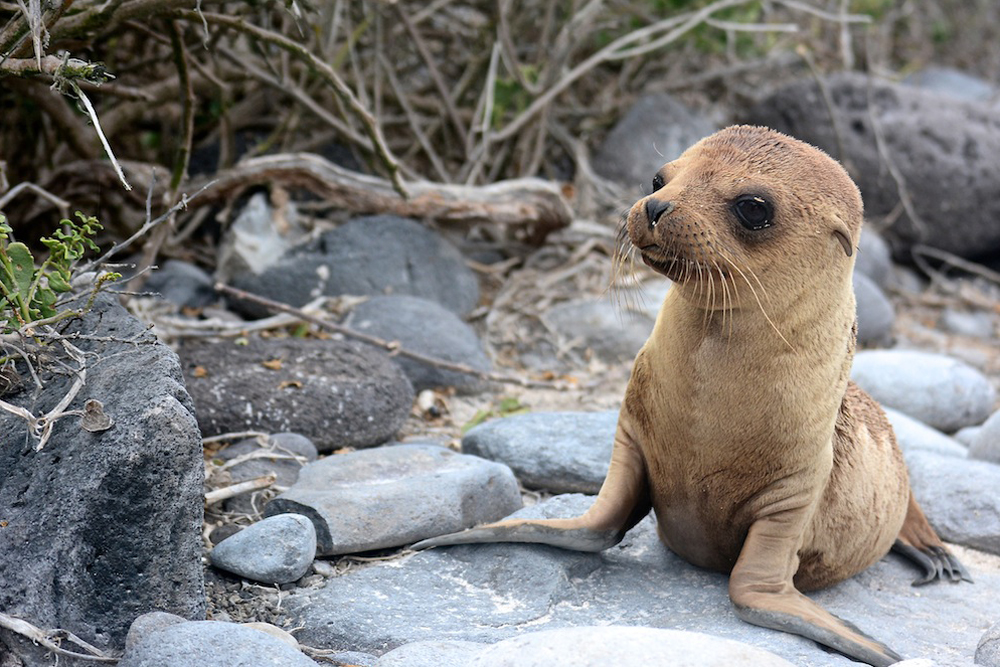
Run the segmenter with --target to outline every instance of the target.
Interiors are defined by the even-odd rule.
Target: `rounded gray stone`
[[[970,427],[965,427],[957,431],[953,436],[954,439],[966,447],[970,447],[974,441],[976,436],[981,430],[983,426],[968,426]]]
[[[987,418],[996,398],[996,393],[990,382],[983,374],[964,363],[944,355],[913,351],[889,350],[862,351],[855,355],[851,378],[881,404],[899,410],[916,419],[947,433],[953,432],[965,426],[980,424]]]
[[[528,488],[543,489],[556,493],[580,492],[595,493],[599,490],[608,472],[618,417],[617,411],[595,412],[555,412],[515,415],[483,423],[469,430],[463,438],[462,447],[464,452],[504,463],[509,466],[520,481]]]
[[[1000,464],[1000,410],[990,416],[976,432],[970,443],[969,450],[969,458]]]
[[[632,361],[651,333],[655,320],[641,312],[626,312],[619,308],[607,298],[583,298],[557,304],[542,315],[543,321],[566,341],[583,348],[592,350],[599,358],[612,363],[620,363]]]
[[[968,452],[962,444],[955,439],[949,437],[937,430],[899,411],[890,408],[882,407],[891,424],[898,443],[903,452],[920,451],[928,451],[945,456],[951,456],[961,458],[966,458]]]
[[[975,664],[987,667],[1000,667],[1000,621],[989,628],[982,637],[976,649],[975,656]]]
[[[197,416],[204,435],[253,430],[272,432],[295,431],[310,438],[319,450],[325,452],[344,447],[368,447],[386,442],[393,437],[408,416],[414,397],[412,386],[402,370],[383,352],[369,346],[334,339],[262,338],[254,336],[240,344],[229,341],[218,343],[187,341],[180,349],[188,387],[197,407]]]
[[[355,307],[346,323],[351,329],[389,341],[398,341],[404,349],[446,361],[466,365],[480,371],[491,371],[491,365],[474,330],[451,311],[431,300],[405,295],[373,297]],[[395,360],[405,372],[416,390],[451,386],[463,393],[482,391],[488,385],[485,381],[473,375],[447,370],[402,356],[396,356]]]
[[[483,650],[469,663],[469,667],[550,667],[555,664],[573,665],[577,667],[606,667],[610,665],[642,665],[646,667],[730,667],[734,665],[753,665],[757,667],[794,667],[791,663],[767,651],[739,642],[700,633],[653,628],[610,626],[593,626],[551,630],[531,633],[502,641]]]
[[[245,578],[269,584],[283,584],[298,580],[308,572],[316,555],[317,543],[315,527],[308,517],[297,514],[286,513],[271,516],[253,524],[217,544],[210,553],[211,563],[216,567]]]
[[[890,280],[892,272],[891,252],[888,244],[881,235],[869,226],[865,224],[862,228],[858,244],[858,249],[855,266],[855,271],[865,275],[881,288],[885,288]]]
[[[1000,495],[996,494],[1000,486],[1000,466],[988,462],[944,456],[927,451],[913,451],[905,454],[913,491],[928,519],[942,539],[1000,555]]]
[[[212,621],[178,623],[144,636],[136,645],[127,650],[119,663],[119,667],[248,667],[316,667],[315,663],[303,654],[283,641],[264,632],[236,624]]]
[[[952,333],[977,338],[990,338],[996,334],[996,315],[983,311],[970,312],[957,310],[949,307],[944,309],[941,315],[940,324],[942,328]]]
[[[869,346],[880,344],[888,340],[895,320],[895,310],[893,305],[876,283],[865,274],[855,271],[853,278],[853,285],[856,301],[858,329],[857,334],[858,345]]]
[[[988,101],[998,97],[998,90],[987,81],[954,68],[937,66],[928,66],[909,75],[903,79],[903,83],[957,99],[969,101]]]
[[[133,621],[126,636],[125,645],[126,651],[138,644],[147,636],[172,625],[188,622],[184,617],[165,612],[155,611],[141,615]]]
[[[405,545],[422,539],[465,529],[477,524],[500,519],[521,506],[521,498],[514,475],[507,466],[432,445],[406,444],[331,456],[304,466],[294,487],[269,502],[264,511],[269,515],[285,512],[300,513],[310,518],[316,527],[319,555],[337,555]]]
[[[177,305],[198,308],[207,306],[220,300],[220,296],[215,292],[213,280],[210,275],[198,266],[179,260],[167,260],[160,268],[151,272],[143,287],[143,292],[152,292]]]
[[[478,278],[467,266],[459,250],[437,233],[413,220],[392,215],[377,215],[356,218],[308,243],[293,248],[272,266],[258,274],[244,273],[232,281],[236,287],[295,306],[300,306],[319,296],[408,294],[432,300],[460,315],[465,315],[477,305],[479,300]],[[234,300],[233,305],[249,315],[259,317],[265,314],[260,307]]]
[[[719,129],[707,119],[704,114],[695,112],[669,95],[662,93],[654,93],[641,96],[610,131],[596,152],[592,164],[598,175],[625,185],[635,194],[647,194],[652,191],[651,181],[657,170],[665,163],[676,159],[685,149]]]

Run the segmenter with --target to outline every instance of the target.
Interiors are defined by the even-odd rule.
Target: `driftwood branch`
[[[339,208],[356,213],[391,213],[421,219],[432,219],[443,224],[466,226],[479,223],[494,223],[509,228],[513,238],[529,243],[539,244],[548,233],[569,225],[572,218],[570,208],[556,184],[534,178],[516,179],[483,186],[472,186],[419,182],[408,182],[409,199],[403,199],[387,180],[344,169],[315,154],[295,153],[265,156],[249,159],[212,177],[215,182],[201,197],[199,205],[232,198],[248,187],[263,184],[278,183],[287,188],[303,188],[328,200]],[[192,184],[193,189],[202,187],[203,183],[197,181]]]
[[[240,299],[251,301],[274,311],[286,312],[294,315],[303,321],[311,323],[325,329],[385,350],[391,354],[409,358],[415,361],[447,370],[473,376],[483,380],[530,387],[561,388],[558,383],[532,380],[525,378],[486,372],[467,365],[452,362],[411,351],[401,347],[397,341],[387,341],[320,318],[288,305],[219,283],[214,288],[221,293]]]
[[[22,636],[40,645],[56,654],[81,660],[110,663],[117,662],[117,659],[106,655],[98,649],[70,632],[61,629],[49,630],[43,630],[21,619],[0,612],[0,628],[4,628]],[[83,653],[71,651],[61,648],[57,642],[64,639],[68,640],[89,652]]]
[[[223,488],[211,491],[205,494],[205,505],[210,506],[231,498],[248,493],[268,488],[274,484],[276,480],[276,475],[272,473],[267,475],[231,485]]]

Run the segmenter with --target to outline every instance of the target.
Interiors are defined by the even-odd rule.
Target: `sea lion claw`
[[[946,575],[951,582],[965,581],[971,583],[973,582],[967,570],[955,556],[942,547],[938,546],[930,546],[920,549],[897,539],[893,545],[892,550],[908,559],[923,571],[923,575],[917,578],[912,582],[912,586],[921,586],[939,579],[944,580]]]

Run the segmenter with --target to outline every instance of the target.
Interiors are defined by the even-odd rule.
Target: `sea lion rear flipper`
[[[417,550],[440,546],[473,543],[517,542],[540,543],[578,551],[596,552],[606,549],[620,542],[625,533],[648,514],[651,507],[645,465],[640,449],[626,426],[627,420],[624,414],[619,420],[608,474],[596,500],[589,510],[581,516],[567,519],[511,519],[476,527],[468,530],[423,540],[411,546]]]
[[[775,516],[759,520],[751,526],[740,555],[730,577],[729,593],[739,617],[749,623],[806,637],[849,657],[879,667],[890,665],[904,659],[882,643],[872,638],[853,625],[828,612],[794,588],[793,577],[798,566],[797,552],[801,538],[802,522],[798,515],[805,514],[804,510],[790,510]]]
[[[906,557],[923,570],[925,574],[913,581],[913,585],[922,585],[938,579],[948,579],[953,582],[963,580],[971,583],[972,579],[962,564],[946,547],[930,525],[916,501],[911,490],[906,517],[897,539],[893,545],[892,550]]]

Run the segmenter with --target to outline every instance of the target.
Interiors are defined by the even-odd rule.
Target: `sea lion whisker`
[[[760,298],[752,284],[741,269],[730,259],[720,252],[719,256],[727,262],[743,279],[749,288],[761,312],[768,323],[771,327],[778,335],[781,340],[788,346],[790,350],[794,352],[795,348],[784,336],[774,323],[766,311]],[[733,280],[735,286],[735,277]]]

